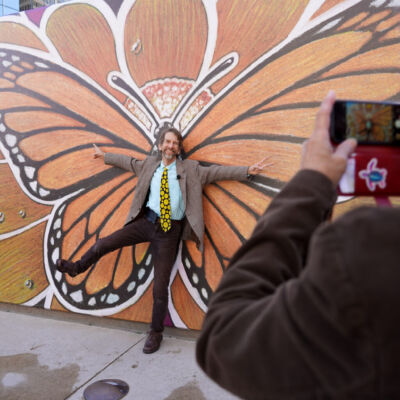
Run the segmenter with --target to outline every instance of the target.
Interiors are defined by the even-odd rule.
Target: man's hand
[[[269,157],[265,157],[265,158],[249,167],[248,170],[248,174],[255,175],[260,173],[266,168],[273,165],[274,163],[267,161],[271,158]]]
[[[347,139],[334,149],[329,138],[330,115],[335,99],[335,93],[331,90],[321,104],[320,108],[317,115],[314,130],[309,139],[304,143],[302,151],[301,169],[310,169],[320,172],[329,178],[336,187],[346,168],[347,161],[349,157],[355,150],[357,143],[355,139]]]
[[[93,156],[95,159],[100,158],[104,160],[104,157],[105,153],[101,150],[99,149],[97,145],[93,144],[95,151],[93,155]]]

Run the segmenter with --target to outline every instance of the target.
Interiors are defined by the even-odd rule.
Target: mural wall
[[[206,229],[204,254],[199,253],[192,242],[182,242],[171,279],[168,321],[171,326],[199,329],[210,297],[234,252],[251,233],[256,221],[274,196],[298,169],[302,142],[310,135],[318,105],[330,88],[341,98],[387,100],[400,100],[400,1],[326,0],[245,0],[81,0],[0,18],[0,301],[38,307],[146,322],[150,321],[152,301],[152,247],[146,244],[120,250],[106,256],[84,274],[71,278],[55,271],[56,258],[77,259],[98,239],[123,226],[135,190],[136,176],[93,159],[93,142],[105,151],[121,152],[142,159],[152,151],[158,129],[168,122],[183,132],[185,156],[206,164],[249,165],[271,154],[276,164],[251,182],[220,182],[206,187],[203,196]],[[374,203],[368,199],[345,199],[336,207],[335,215],[361,203]]]

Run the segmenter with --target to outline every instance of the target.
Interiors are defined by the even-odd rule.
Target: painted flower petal
[[[97,8],[89,4],[77,3],[79,4],[66,4],[56,9],[50,16],[46,26],[46,33],[60,54],[64,61],[72,65],[89,76],[102,86],[116,98],[123,102],[126,96],[111,87],[107,81],[107,77],[110,72],[119,70],[116,54],[113,33],[106,19]]]
[[[204,8],[200,0],[176,0],[172,1],[156,0],[137,0],[126,17],[124,44],[125,54],[130,73],[138,86],[142,87],[145,83],[168,77],[177,77],[195,80],[201,68],[207,40],[207,21]]]
[[[45,51],[48,51],[44,44],[33,31],[28,28],[20,23],[4,21],[0,25],[0,42],[12,44],[29,47]]]

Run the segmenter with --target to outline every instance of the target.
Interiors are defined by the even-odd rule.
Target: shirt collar
[[[162,164],[160,164],[163,169],[166,167],[168,168],[166,169],[169,169],[173,167],[175,164],[176,166],[176,159],[175,161],[167,166],[164,165],[162,160],[161,163]]]

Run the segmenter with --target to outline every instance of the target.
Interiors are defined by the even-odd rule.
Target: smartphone
[[[388,102],[380,102],[349,100],[336,100],[331,114],[330,129],[330,138],[333,143],[337,144],[349,138],[355,138],[359,145],[375,145],[400,146],[400,104]]]

